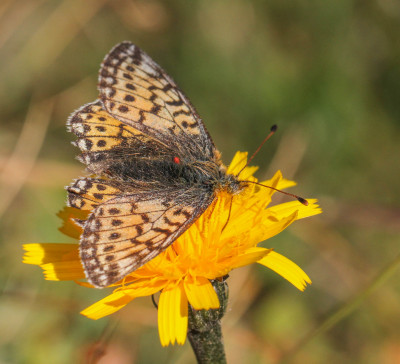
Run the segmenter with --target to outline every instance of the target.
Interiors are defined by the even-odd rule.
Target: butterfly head
[[[247,184],[242,181],[238,180],[236,176],[229,174],[224,174],[224,176],[220,179],[218,188],[223,190],[233,195],[238,193],[242,191],[247,185]]]

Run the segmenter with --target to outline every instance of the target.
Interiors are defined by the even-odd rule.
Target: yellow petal
[[[247,161],[247,157],[248,153],[247,152],[243,152],[237,151],[227,169],[227,174],[236,174],[246,165]]]
[[[253,175],[259,168],[258,166],[249,166],[245,168],[244,168],[242,172],[240,174],[240,180],[252,180],[255,178],[251,178]],[[237,171],[236,175],[238,173]]]
[[[75,280],[84,279],[85,276],[80,260],[74,260],[70,261],[65,261],[43,264],[42,263],[41,267],[46,280],[54,280],[58,281],[69,280]]]
[[[184,286],[186,295],[188,300],[194,309],[198,310],[205,309],[205,310],[212,309],[216,309],[220,307],[220,303],[217,295],[212,285],[209,280],[202,277],[197,277],[195,282],[189,278],[184,281]]]
[[[181,284],[180,284],[171,289],[163,290],[160,296],[158,307],[158,326],[160,339],[162,346],[166,346],[170,344],[174,344],[176,342],[181,345],[183,345],[186,339],[188,320],[188,302],[183,288]]]
[[[149,296],[163,289],[167,285],[168,281],[164,279],[159,279],[142,279],[135,282],[119,288],[118,290],[122,291],[126,294],[135,298],[138,297]]]
[[[78,209],[73,207],[65,207],[60,211],[56,214],[56,215],[63,220],[67,220],[73,218],[74,218],[82,220],[88,219],[87,218],[90,213],[90,211]]]
[[[82,311],[81,310],[81,314],[91,319],[96,320],[103,317],[111,314],[121,309],[127,304],[134,299],[134,297],[127,295],[122,291],[117,291],[90,306]]]
[[[317,200],[315,199],[308,199],[308,206],[304,206],[304,205],[297,201],[292,201],[273,206],[268,209],[275,213],[278,217],[282,216],[286,216],[294,212],[294,211],[298,211],[297,219],[301,219],[307,217],[313,216],[321,213],[322,211],[318,205],[316,204]]]
[[[59,231],[66,235],[79,240],[80,236],[82,232],[82,228],[74,222],[74,219],[86,220],[89,214],[89,211],[80,210],[76,208],[70,207],[64,207],[64,209],[58,212],[57,216],[63,220],[63,225],[59,229]]]
[[[43,243],[43,244],[36,243],[34,244],[24,244],[23,248],[26,252],[23,258],[23,262],[27,264],[32,264],[39,265],[48,263],[53,262],[65,260],[79,260],[78,244]]]
[[[278,188],[278,186],[281,182],[283,178],[282,174],[280,170],[278,170],[270,180],[264,181],[261,183],[275,188]],[[277,191],[271,190],[271,194],[275,193]]]
[[[128,303],[136,297],[149,296],[157,292],[165,286],[166,282],[159,280],[147,280],[143,279],[143,280],[121,287],[105,298],[95,303],[81,312],[81,314],[92,319],[98,319],[113,313],[124,307]],[[81,283],[81,285],[86,285],[85,283]]]
[[[284,189],[295,186],[298,184],[294,181],[288,180],[289,179],[282,178],[279,182],[277,186],[278,189]]]
[[[282,231],[286,228],[297,219],[297,211],[289,216],[282,218],[279,220],[272,216],[267,216],[260,224],[258,229],[253,228],[249,234],[249,240],[259,242],[270,238],[276,235]]]
[[[291,187],[296,185],[298,184],[294,181],[293,181],[283,178],[282,174],[280,170],[278,170],[274,175],[273,177],[267,180],[259,182],[262,184],[280,189],[283,189]]]
[[[263,265],[274,271],[280,275],[291,283],[297,288],[303,292],[307,284],[311,284],[311,280],[303,270],[296,264],[284,256],[273,251],[272,251],[266,256],[257,262]]]
[[[272,251],[272,249],[267,249],[260,247],[254,247],[246,250],[243,254],[239,255],[233,260],[231,264],[232,268],[237,268],[258,262],[260,260]]]

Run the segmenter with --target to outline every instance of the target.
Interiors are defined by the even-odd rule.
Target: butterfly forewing
[[[98,287],[105,287],[118,281],[156,256],[165,249],[180,235],[184,232],[212,201],[212,196],[204,196],[198,195],[198,199],[184,200],[175,196],[183,191],[169,190],[167,194],[163,191],[154,191],[117,197],[97,206],[87,221],[81,238],[80,249],[81,258],[88,281]]]
[[[107,111],[116,118],[134,127],[148,135],[163,141],[176,150],[182,150],[183,154],[195,155],[202,158],[209,159],[214,156],[215,148],[213,143],[200,118],[194,108],[175,83],[147,54],[138,47],[129,42],[123,42],[115,47],[105,58],[100,70],[99,81],[100,96]]]

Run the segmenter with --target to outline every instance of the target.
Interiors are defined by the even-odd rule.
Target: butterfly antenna
[[[310,205],[309,204],[307,200],[297,195],[286,192],[278,189],[271,186],[265,185],[257,182],[251,181],[243,181],[243,182],[256,184],[257,185],[271,189],[281,193],[287,195],[296,199],[301,203],[306,206]]]
[[[270,132],[265,139],[264,139],[256,150],[248,160],[245,166],[240,170],[236,176],[237,178],[243,170],[247,167],[252,160],[257,154],[265,143],[268,140],[272,137],[277,130],[277,125],[273,125],[270,130]]]

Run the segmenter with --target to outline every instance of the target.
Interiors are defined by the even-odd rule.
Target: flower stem
[[[216,292],[220,302],[220,309],[196,310],[191,306],[189,304],[189,310],[188,337],[196,357],[198,364],[225,364],[226,360],[222,336],[221,323],[221,319],[225,313],[228,299],[228,291],[226,283],[215,280],[211,282]]]

